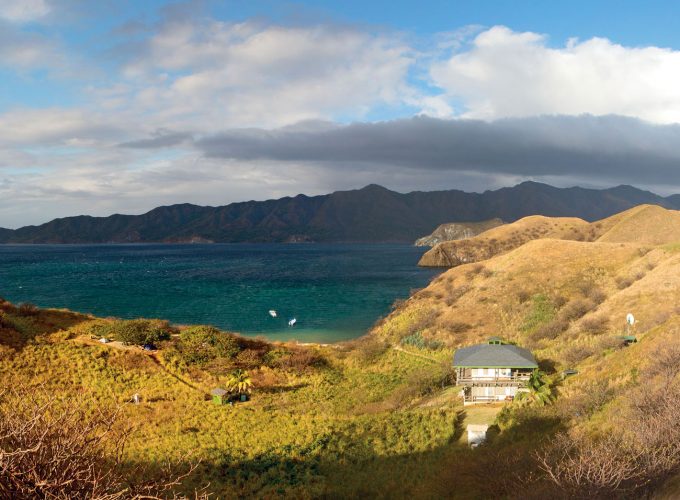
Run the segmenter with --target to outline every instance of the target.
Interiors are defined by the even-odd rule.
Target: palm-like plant
[[[528,391],[522,391],[517,394],[516,399],[523,404],[534,404],[538,406],[544,406],[553,402],[554,398],[549,383],[546,381],[544,372],[535,369],[528,381]]]
[[[227,382],[227,386],[230,391],[234,391],[238,394],[247,394],[251,392],[251,388],[253,384],[248,372],[244,371],[240,369],[236,369],[231,375]]]

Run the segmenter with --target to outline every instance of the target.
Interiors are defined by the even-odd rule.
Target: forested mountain
[[[534,182],[525,182],[516,186],[482,193],[469,193],[457,190],[426,192],[397,193],[377,185],[370,185],[358,190],[342,191],[312,197],[301,195],[274,200],[241,202],[217,207],[208,207],[185,204],[159,207],[141,215],[112,215],[108,217],[79,216],[56,219],[38,226],[28,226],[13,230],[0,229],[0,243],[45,243],[170,242],[206,241],[219,242],[410,242],[433,231],[439,224],[460,221],[482,221],[497,217],[509,223],[527,215],[566,216],[579,217],[589,221],[600,219],[640,204],[653,204],[671,208],[680,208],[680,196],[674,195],[666,198],[629,186],[622,186],[601,190],[578,188],[558,188]]]

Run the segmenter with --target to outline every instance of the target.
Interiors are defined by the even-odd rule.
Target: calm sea
[[[416,264],[425,249],[408,245],[242,244],[216,244],[209,245],[0,245],[0,296],[14,302],[28,301],[40,306],[66,308],[101,316],[165,318],[176,324],[209,324],[250,335],[263,335],[271,339],[297,339],[303,341],[330,342],[359,337],[379,318],[389,312],[391,304],[398,298],[406,298],[412,289],[425,286],[437,271],[417,268]],[[287,326],[290,318],[298,319],[294,327]],[[270,317],[269,310],[277,310],[277,318]]]

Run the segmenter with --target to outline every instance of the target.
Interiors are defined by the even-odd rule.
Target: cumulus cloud
[[[157,32],[135,49],[123,69],[126,81],[133,85],[130,98],[136,107],[155,110],[156,114],[171,123],[175,120],[189,121],[198,127],[212,130],[231,125],[282,125],[308,119],[343,117],[360,117],[379,105],[399,105],[410,100],[417,100],[416,91],[407,85],[406,77],[416,53],[397,36],[370,33],[346,27],[330,26],[293,27],[264,25],[255,22],[227,23],[207,20],[201,22],[172,20],[161,25]]]
[[[445,120],[423,117],[375,123],[357,123],[339,127],[323,127],[316,131],[288,129],[239,129],[200,139],[196,145],[206,156],[250,161],[271,160],[286,162],[305,162],[330,165],[343,165],[347,168],[367,169],[374,165],[420,170],[468,172],[526,177],[577,177],[586,182],[613,180],[648,185],[652,183],[680,185],[680,125],[654,125],[635,119],[617,116],[551,116],[500,120],[492,122],[466,119]]]
[[[458,50],[432,65],[430,73],[434,85],[444,90],[445,98],[461,100],[466,108],[465,117],[488,119],[554,114],[576,115],[586,113],[598,115],[615,114],[636,117],[659,123],[680,123],[680,51],[656,47],[625,47],[603,38],[594,38],[583,41],[572,39],[564,46],[555,48],[551,47],[547,36],[530,32],[515,32],[506,27],[498,26],[476,34],[469,47]]]

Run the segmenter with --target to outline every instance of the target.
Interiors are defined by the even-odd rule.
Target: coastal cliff
[[[430,235],[420,238],[415,241],[415,246],[427,246],[432,247],[443,242],[470,238],[478,235],[485,231],[504,224],[500,218],[495,218],[490,220],[481,222],[459,222],[442,224],[435,229]]]

